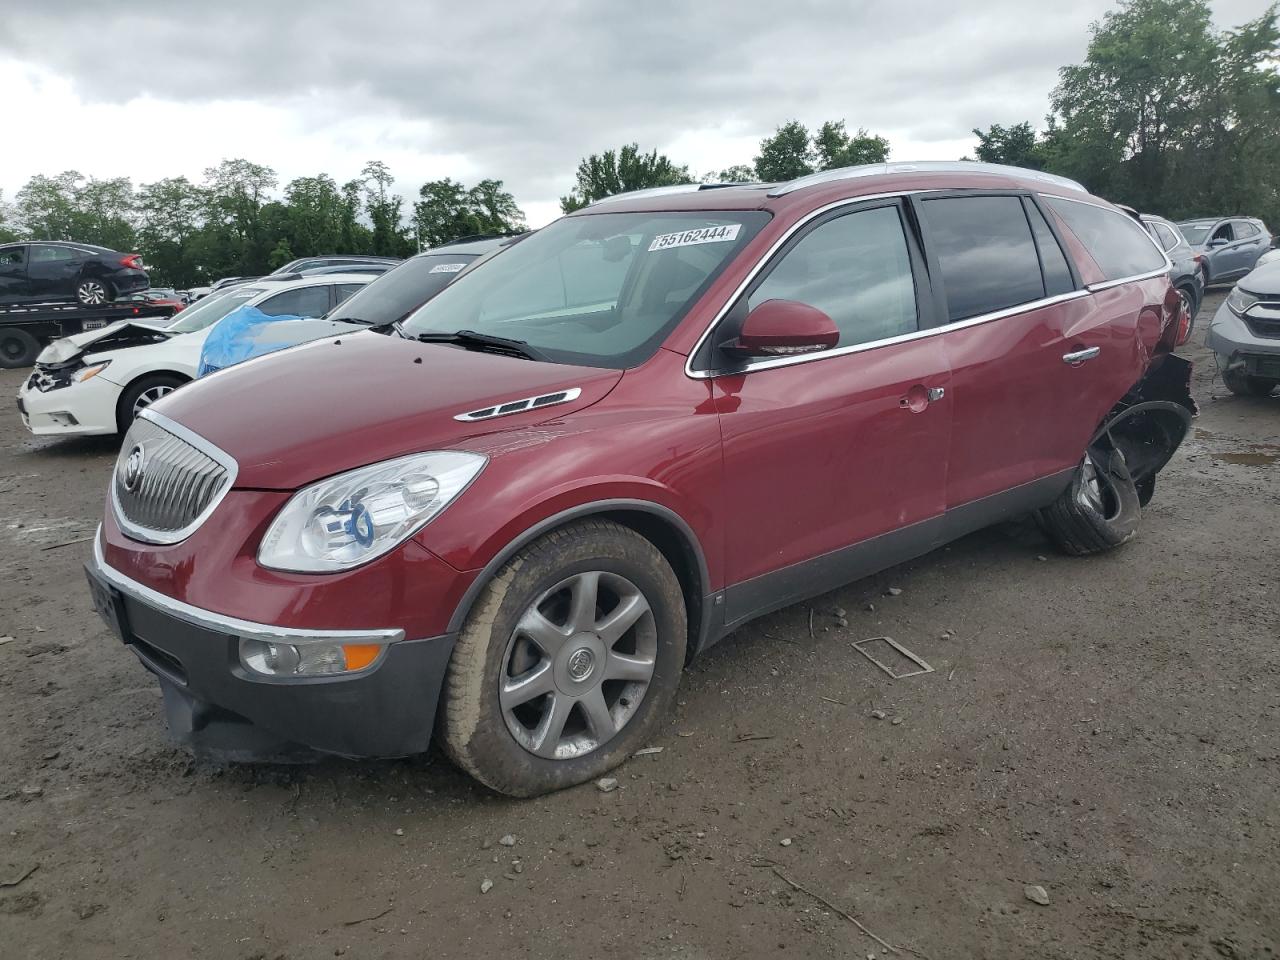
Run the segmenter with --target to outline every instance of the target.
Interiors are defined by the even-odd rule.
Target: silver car
[[[1246,396],[1268,396],[1280,382],[1280,260],[1259,266],[1239,281],[1210,323],[1206,339],[1207,346],[1214,351],[1225,384],[1233,393]]]
[[[1264,223],[1257,218],[1232,217],[1191,220],[1180,222],[1178,226],[1194,251],[1200,255],[1205,285],[1228,282],[1244,276],[1253,269],[1261,255],[1271,248],[1273,237]]]

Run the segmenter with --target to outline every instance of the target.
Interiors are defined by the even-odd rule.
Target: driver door
[[[936,336],[902,340],[930,325],[929,290],[914,239],[905,229],[900,200],[870,202],[834,212],[797,234],[746,292],[748,310],[772,298],[797,301],[827,312],[841,332],[837,347],[824,353],[750,361],[740,371],[714,375],[711,386],[722,430],[725,500],[727,577],[726,620],[731,623],[841,584],[933,548],[944,509],[951,421],[946,354]]]

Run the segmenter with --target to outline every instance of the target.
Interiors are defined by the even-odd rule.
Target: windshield
[[[380,325],[402,319],[445,287],[472,261],[476,259],[476,254],[447,254],[417,256],[398,266],[365,287],[338,306],[326,319]]]
[[[1205,223],[1183,223],[1178,225],[1183,235],[1190,245],[1197,245],[1203,243],[1214,224],[1213,222],[1207,222]]]
[[[168,325],[166,329],[174,333],[188,333],[204,329],[216,322],[224,316],[254,297],[264,292],[264,288],[256,287],[235,287],[210,295],[182,311],[174,323]]]
[[[564,218],[525,239],[482,268],[469,271],[418,310],[402,325],[405,336],[466,331],[521,340],[553,361],[621,369],[645,361],[724,266],[766,223],[769,215],[759,212],[690,211],[598,214]]]

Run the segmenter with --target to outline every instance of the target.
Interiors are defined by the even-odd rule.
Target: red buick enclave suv
[[[1171,354],[1189,323],[1167,275],[1170,263],[1137,222],[1067,179],[1002,166],[921,163],[877,165],[825,172],[785,184],[673,187],[610,198],[557,221],[456,282],[395,327],[343,335],[244,363],[182,389],[146,410],[125,437],[88,573],[97,607],[162,685],[171,731],[199,752],[234,758],[278,757],[302,748],[349,756],[402,756],[426,750],[434,729],[453,760],[497,791],[530,796],[600,775],[647,742],[671,701],[686,661],[748,620],[909,558],[1004,517],[1036,511],[1051,538],[1071,554],[1106,549],[1129,539],[1193,413],[1187,363]]]

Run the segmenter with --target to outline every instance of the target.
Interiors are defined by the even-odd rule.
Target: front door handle
[[[1100,353],[1100,346],[1091,347],[1067,353],[1062,356],[1063,361],[1069,365],[1074,366],[1078,366],[1082,364],[1086,361],[1097,357]]]

